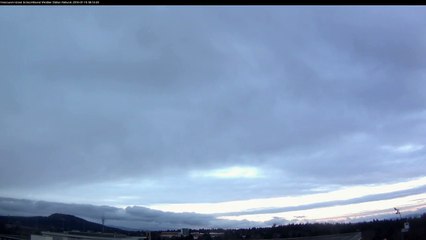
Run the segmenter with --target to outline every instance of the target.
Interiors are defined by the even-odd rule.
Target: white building
[[[69,232],[60,233],[56,232],[42,232],[42,235],[31,235],[31,240],[146,240],[146,237],[129,237],[125,235],[121,234],[113,234],[91,233]]]

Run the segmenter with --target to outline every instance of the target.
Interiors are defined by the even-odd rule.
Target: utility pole
[[[102,219],[102,233],[104,233],[104,228],[105,218],[103,214]]]

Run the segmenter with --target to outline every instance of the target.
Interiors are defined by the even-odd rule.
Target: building
[[[192,232],[191,235],[192,235],[194,240],[196,240],[204,235],[204,233],[196,232]]]
[[[126,235],[122,234],[104,233],[94,233],[72,232],[66,232],[62,233],[54,232],[42,232],[42,234],[40,235],[31,234],[31,240],[146,240],[146,237],[130,237]]]
[[[21,236],[11,235],[0,234],[0,240],[26,240],[25,238]]]
[[[160,234],[160,238],[163,239],[170,239],[175,237],[179,237],[181,236],[181,232],[180,231],[178,232],[161,232]]]
[[[177,238],[182,237],[186,237],[190,235],[190,229],[186,228],[182,228],[180,231],[170,232],[161,232],[160,234],[160,238],[163,239],[169,239],[175,237]]]
[[[180,232],[181,234],[181,236],[186,237],[190,235],[190,229],[186,228],[182,228]]]
[[[223,237],[225,233],[223,232],[210,232],[209,235],[213,238],[219,238]]]

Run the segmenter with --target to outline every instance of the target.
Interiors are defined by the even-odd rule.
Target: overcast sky
[[[61,211],[96,220],[103,211],[117,225],[140,228],[264,226],[298,220],[344,220],[377,216],[391,216],[394,207],[417,212],[426,206],[426,7],[147,7],[1,7],[0,13],[0,214],[21,215],[45,215]]]

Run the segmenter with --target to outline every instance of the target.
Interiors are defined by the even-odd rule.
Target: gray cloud
[[[146,8],[104,8],[94,9],[8,8],[0,10],[1,57],[0,106],[0,194],[4,196],[61,201],[91,202],[109,199],[118,204],[136,204],[118,198],[130,195],[138,197],[137,204],[189,202],[207,202],[301,194],[309,192],[320,186],[340,186],[401,181],[424,175],[425,148],[408,154],[383,150],[380,146],[424,145],[426,99],[423,93],[425,68],[425,14],[423,8],[344,8],[324,7],[194,8],[150,7]],[[257,167],[268,173],[266,179],[194,179],[189,176],[190,171],[201,171],[244,164]],[[86,200],[75,195],[74,189],[84,189]],[[121,186],[121,181],[133,183]]]
[[[59,213],[70,214],[95,222],[100,223],[100,219],[104,216],[106,220],[106,225],[146,230],[160,230],[186,228],[191,228],[195,229],[204,228],[228,228],[258,226],[267,226],[268,224],[256,222],[244,221],[220,220],[210,215],[191,213],[178,213],[164,212],[143,207],[127,207],[123,209],[107,206],[99,206],[84,204],[70,204],[42,201],[36,201],[20,199],[6,198],[0,198],[0,215],[37,216],[47,216],[54,213]]]

